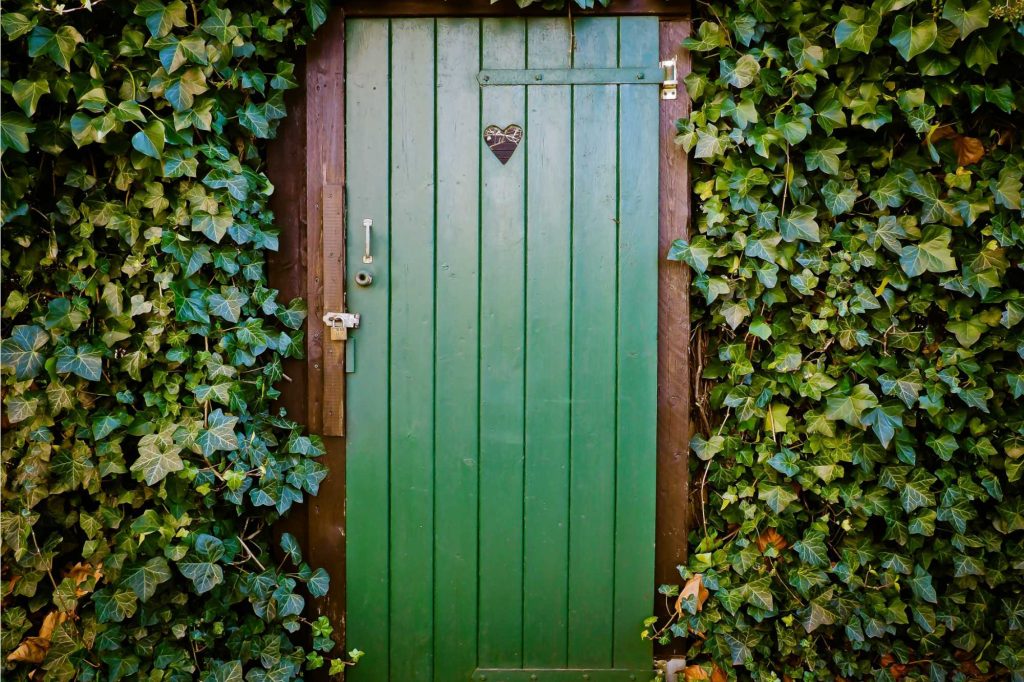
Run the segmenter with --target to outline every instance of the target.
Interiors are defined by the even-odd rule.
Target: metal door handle
[[[363,225],[365,229],[365,238],[363,262],[368,264],[373,262],[371,247],[371,231],[373,222],[371,218],[365,218],[363,221]]]

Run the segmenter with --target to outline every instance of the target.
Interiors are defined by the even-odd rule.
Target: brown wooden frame
[[[311,565],[327,567],[333,576],[327,597],[316,602],[316,615],[326,615],[335,626],[335,638],[343,644],[345,607],[345,446],[342,414],[335,414],[335,406],[343,405],[344,343],[325,343],[324,311],[344,311],[344,228],[343,224],[344,148],[344,41],[346,16],[363,17],[552,15],[539,8],[518,9],[508,0],[494,5],[488,0],[349,0],[334,10],[295,66],[300,88],[289,93],[287,115],[268,151],[268,174],[276,189],[270,202],[281,230],[279,252],[269,259],[270,282],[281,291],[281,300],[302,296],[308,305],[306,361],[286,361],[286,381],[281,402],[290,416],[324,438],[327,451],[323,462],[332,470],[315,498],[281,525],[301,540]],[[687,456],[690,429],[689,314],[689,271],[681,264],[663,260],[659,266],[656,568],[657,583],[678,583],[677,565],[685,562],[689,521],[689,477]],[[674,240],[687,237],[690,214],[689,174],[686,154],[674,144],[676,120],[689,114],[689,101],[681,86],[679,100],[662,102],[659,204],[659,248],[664,255]],[[663,57],[677,55],[680,80],[689,70],[689,54],[679,46],[690,31],[690,6],[688,0],[616,0],[611,7],[584,11],[573,10],[573,15],[653,15],[661,17],[660,50]],[[324,219],[325,198],[333,214]]]

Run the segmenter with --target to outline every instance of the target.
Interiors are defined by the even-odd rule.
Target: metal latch
[[[677,99],[677,89],[678,85],[677,72],[677,60],[674,56],[672,59],[661,61],[659,65],[663,71],[664,80],[662,81],[661,92],[661,100],[673,100]]]
[[[328,312],[323,315],[323,321],[330,329],[330,337],[332,341],[339,341],[346,340],[348,336],[347,330],[351,328],[357,328],[360,322],[360,318],[359,314],[346,313],[340,312]]]

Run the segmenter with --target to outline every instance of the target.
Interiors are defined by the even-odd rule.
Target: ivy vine
[[[671,255],[693,270],[698,345],[706,349],[697,393],[699,434],[691,440],[699,515],[681,585],[661,588],[676,610],[670,621],[649,620],[647,637],[686,639],[691,657],[686,679],[832,680],[837,679],[917,680],[1024,679],[1024,305],[1021,110],[1024,105],[1024,34],[1019,1],[993,7],[988,0],[883,0],[855,4],[799,0],[737,0],[706,5],[687,46],[695,66],[685,85],[695,105],[691,117],[679,122],[679,143],[692,154],[697,211],[692,239],[675,243]]]
[[[71,2],[6,2],[2,16],[2,157],[3,284],[2,625],[0,649],[10,679],[150,679],[264,682],[294,679],[330,660],[332,673],[342,670],[346,659],[333,653],[332,624],[303,618],[306,597],[325,594],[329,575],[303,561],[296,539],[286,533],[273,553],[270,523],[316,490],[325,476],[322,442],[270,407],[283,377],[282,358],[303,357],[305,302],[281,300],[267,284],[265,258],[279,240],[266,202],[273,189],[262,168],[264,146],[285,114],[283,92],[297,86],[292,57],[326,16],[327,0],[236,2],[85,0]]]

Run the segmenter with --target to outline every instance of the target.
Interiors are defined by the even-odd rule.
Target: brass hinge
[[[674,57],[668,60],[662,61],[658,64],[663,71],[664,78],[662,82],[661,91],[661,100],[673,100],[677,99],[678,80],[677,77],[677,59]]]

